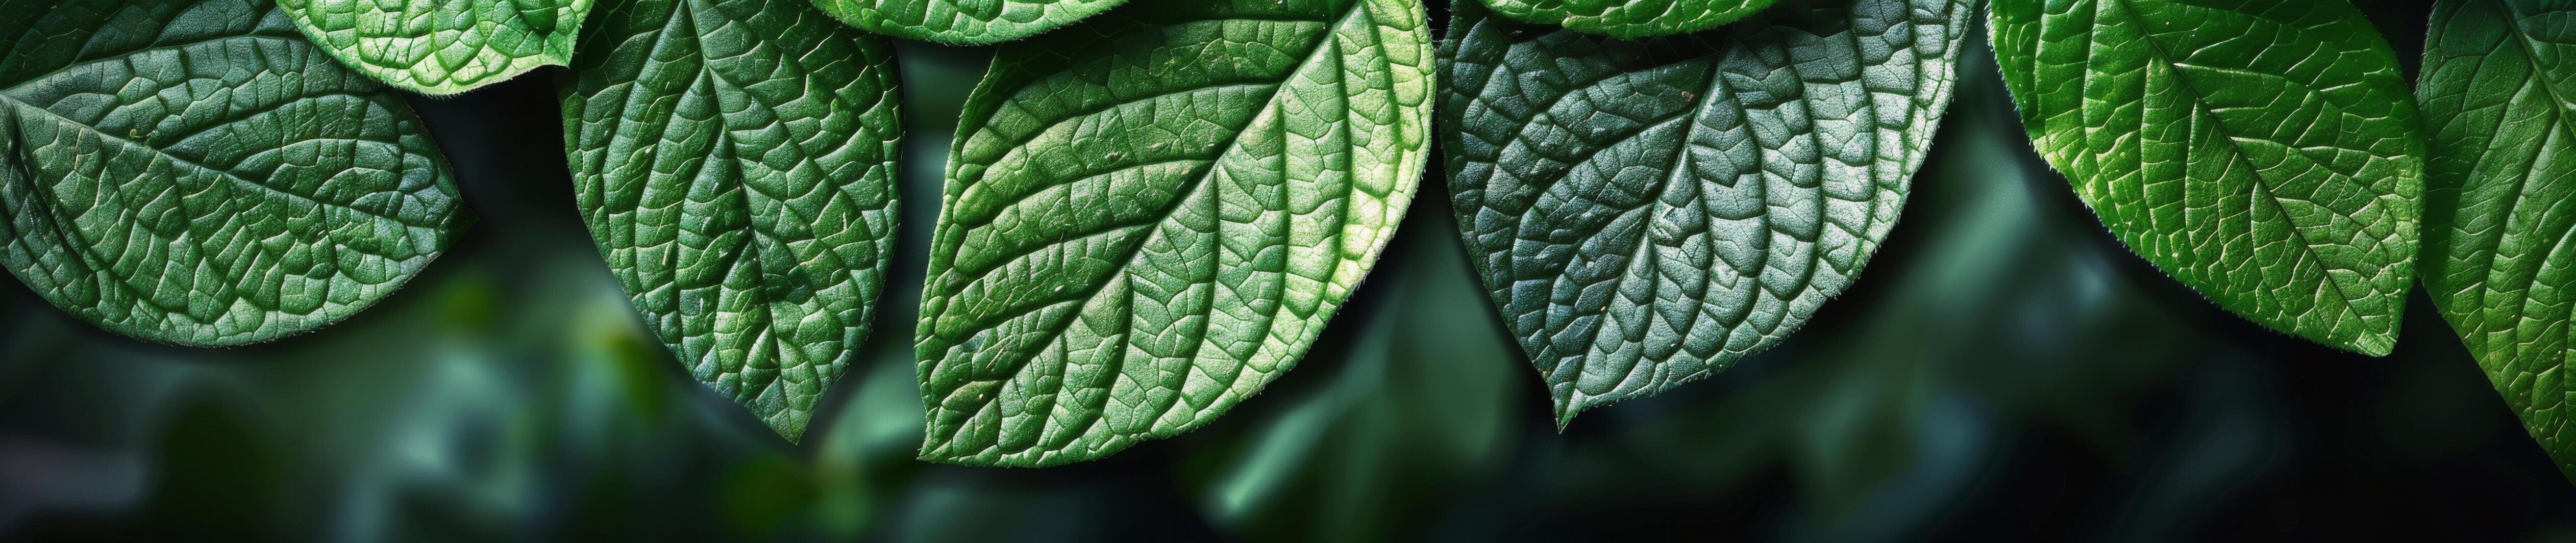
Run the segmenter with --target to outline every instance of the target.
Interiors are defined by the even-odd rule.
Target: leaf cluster
[[[316,329],[382,300],[444,251],[463,222],[452,172],[397,90],[443,97],[558,65],[566,152],[582,217],[633,306],[692,375],[795,441],[866,335],[893,256],[902,119],[891,38],[1000,46],[989,72],[968,98],[950,153],[914,342],[927,426],[923,460],[1033,467],[1088,460],[1205,425],[1294,368],[1394,237],[1438,140],[1459,238],[1507,330],[1532,361],[1565,425],[1582,411],[1703,379],[1780,342],[1854,283],[1894,227],[1949,101],[1961,49],[1979,12],[2032,147],[2130,251],[2219,306],[2269,328],[2361,354],[2388,354],[2418,279],[2536,438],[2566,466],[2576,466],[2565,406],[2576,252],[2559,250],[2576,230],[2576,68],[2576,8],[2535,0],[2440,0],[2412,92],[2391,49],[2351,5],[2338,0],[1876,0],[1459,0],[1437,44],[1421,0],[276,0],[0,1],[0,265],[65,312],[134,338],[206,347],[267,341]]]

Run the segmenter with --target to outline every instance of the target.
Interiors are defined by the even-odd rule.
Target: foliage
[[[981,45],[1017,40],[1054,29],[1105,11],[1127,0],[812,0],[823,10],[855,27],[900,38],[963,45]]]
[[[1497,308],[1545,378],[1561,426],[1585,409],[1651,394],[1722,371],[1740,359],[1775,345],[1851,284],[1894,224],[1949,97],[1960,40],[1974,11],[1969,3],[1944,0],[1794,1],[1723,30],[1646,42],[1615,40],[1511,23],[1470,7],[1456,11],[1454,36],[1441,53],[1449,83],[1441,114],[1453,205],[1470,253]]]
[[[2063,173],[2109,229],[2136,253],[2225,308],[2267,327],[2372,356],[2390,353],[2413,279],[2425,143],[2394,54],[2357,10],[2342,0],[1996,0],[1990,13],[1993,47],[2035,148]]]
[[[1466,2],[1481,1],[1495,13],[1514,20],[1541,25],[1559,25],[1569,30],[1602,34],[1625,39],[1646,38],[1701,31],[1732,23],[1765,9],[1778,0],[1461,0],[1462,7]]]
[[[2536,0],[2439,0],[2416,90],[2361,6],[2335,0],[1996,0],[1986,41],[1965,40],[1978,0],[1460,0],[1436,17],[1421,0],[0,0],[0,262],[39,299],[90,325],[145,341],[231,347],[299,334],[353,316],[428,269],[463,226],[464,198],[414,105],[385,89],[463,100],[544,66],[564,66],[554,77],[570,203],[641,325],[695,378],[793,443],[837,406],[879,415],[818,447],[864,458],[814,468],[839,483],[783,484],[801,467],[774,458],[727,480],[726,515],[743,526],[881,498],[849,480],[900,471],[905,456],[959,465],[1044,466],[1100,459],[1147,440],[1176,437],[1276,386],[1296,406],[1257,409],[1261,435],[1212,438],[1258,452],[1191,461],[1200,508],[1223,525],[1355,538],[1392,513],[1370,508],[1381,459],[1404,458],[1424,480],[1475,476],[1498,462],[1471,449],[1516,435],[1467,413],[1511,404],[1477,391],[1430,403],[1381,396],[1443,380],[1470,390],[1498,384],[1489,366],[1397,364],[1432,357],[1507,358],[1509,333],[1535,362],[1562,428],[1578,411],[1670,391],[1796,340],[1906,230],[1894,227],[1931,155],[1964,49],[1988,46],[2037,160],[1998,157],[1980,118],[1966,137],[1984,158],[2058,170],[2113,238],[2177,283],[2242,318],[2313,342],[2374,357],[2395,352],[2417,267],[2439,313],[2541,447],[2576,478],[2576,447],[2564,437],[2571,273],[2556,248],[2576,227],[2567,211],[2570,8]],[[1962,415],[1901,362],[1797,372],[1786,383],[1848,370],[1884,379],[1835,393],[1871,399],[1801,404],[1797,392],[1742,400],[1796,411],[1795,421],[1848,428]],[[952,44],[1002,44],[973,91],[904,95],[884,36]],[[1404,230],[1405,256],[1369,303],[1361,285],[1413,206],[1434,137],[1445,142],[1449,213]],[[1336,521],[1310,525],[1249,510],[1294,493],[1336,497]],[[1801,437],[1825,457],[1888,445],[1858,434]],[[865,401],[826,402],[835,382],[854,365],[870,368]],[[1992,332],[2010,322],[1889,326],[1953,339]],[[1305,386],[1280,377],[1312,352],[1333,363]],[[1835,481],[1811,481],[1835,510],[1859,508]],[[1784,427],[1729,419],[1749,440],[1791,435]],[[1491,304],[1460,310],[1467,269]],[[897,116],[898,105],[938,104],[935,123]],[[906,157],[906,125],[953,132],[915,143]],[[1404,438],[1318,441],[1337,428]],[[961,65],[932,62],[926,77],[968,77]],[[1811,350],[1903,359],[1875,346]],[[1453,34],[1434,61],[1432,31],[1446,20]],[[526,446],[526,426],[511,425],[506,444]],[[1974,255],[2031,256],[1970,243]],[[833,517],[837,536],[866,520]],[[1918,342],[1925,349],[1962,349],[1951,340]]]
[[[2576,441],[2569,436],[2568,385],[2559,377],[2569,357],[2570,289],[2576,289],[2576,274],[2557,253],[2576,226],[2576,215],[2565,211],[2576,199],[2576,162],[2563,159],[2576,142],[2576,105],[2560,97],[2576,95],[2576,69],[2559,60],[2576,49],[2576,9],[2549,3],[2518,1],[2446,1],[2436,4],[2417,90],[2431,143],[2427,166],[2424,283],[2433,300],[2532,435],[2572,476],[2576,476]]]
[[[984,465],[1050,465],[1098,458],[1142,440],[1169,437],[1205,424],[1291,369],[1365,275],[1402,217],[1427,157],[1432,86],[1430,37],[1421,3],[1411,0],[1140,0],[1072,29],[1004,47],[964,107],[932,251],[916,342],[929,428],[922,450],[924,459]]]
[[[504,80],[542,66],[568,65],[577,31],[593,0],[277,0],[301,32],[341,63],[398,88],[434,96],[455,94]]]
[[[895,220],[894,173],[899,130],[891,52],[880,39],[838,24],[798,0],[612,0],[588,32],[563,97],[565,137],[579,205],[610,267],[651,326],[696,378],[749,409],[791,442],[804,434],[818,398],[841,376],[865,334],[882,286]]]
[[[0,2],[0,127],[0,264],[55,305],[110,330],[148,340],[198,346],[240,345],[306,332],[357,313],[400,287],[447,247],[457,214],[457,194],[448,167],[407,105],[369,81],[330,62],[293,32],[284,16],[263,0],[103,0],[64,4],[41,0]]]

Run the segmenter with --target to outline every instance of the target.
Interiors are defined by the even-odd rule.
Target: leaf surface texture
[[[447,165],[408,106],[368,79],[340,68],[301,37],[271,4],[255,0],[54,2],[13,0],[0,3],[0,141],[0,264],[58,307],[115,332],[148,340],[202,346],[255,343],[307,331],[352,315],[398,288],[448,246],[458,201]]]
[[[541,66],[568,64],[578,29],[591,4],[591,0],[278,0],[300,31],[342,63],[398,88],[430,95],[451,95],[505,80]]]
[[[953,463],[1032,466],[1097,459],[1139,441],[1172,436],[1205,424],[1291,368],[1368,270],[1412,197],[1428,148],[1433,53],[1423,5],[1411,0],[1140,0],[1065,30],[1006,45],[966,105],[933,244],[916,344],[928,420],[922,458]]]
[[[1713,28],[1743,19],[1772,5],[1775,0],[1481,0],[1496,13],[1511,19],[1534,24],[1559,25],[1572,30],[1632,39],[1695,32]],[[1468,2],[1478,0],[1465,0],[1456,4],[1463,7]]]
[[[2576,233],[2576,154],[2576,102],[2576,64],[2576,8],[2553,2],[2448,0],[2436,3],[2417,90],[2430,143],[2427,161],[2423,275],[2432,299],[2533,436],[2564,470],[2576,471],[2576,435],[2570,435],[2567,399],[2573,388],[2562,380],[2570,352],[2571,303],[2576,301],[2576,251],[2565,250],[2566,240]]]
[[[1514,22],[1461,8],[1443,52],[1446,86],[1440,111],[1453,207],[1469,250],[1495,305],[1550,387],[1560,425],[1587,408],[1653,394],[1715,373],[1789,335],[1829,298],[1847,289],[1890,230],[1951,93],[1959,44],[1974,8],[1970,2],[1938,0],[1788,0],[1772,10],[1719,30],[1647,41],[1627,41]]]
[[[2414,270],[2425,147],[2414,104],[2392,52],[2357,8],[2338,0],[1997,0],[1989,13],[1998,62],[2036,149],[2071,180],[2078,195],[2129,249],[2228,310],[2272,329],[2363,354],[2381,355],[2391,351]]]
[[[812,0],[821,8],[851,25],[870,31],[906,39],[965,45],[981,45],[1019,39],[1057,28],[1108,10],[1127,0]]]
[[[734,400],[791,441],[801,438],[819,396],[845,371],[870,322],[896,226],[894,175],[899,130],[891,52],[881,39],[842,25],[803,0],[617,0],[601,4],[602,16],[584,31],[582,52],[564,94],[566,137],[580,210],[614,273],[650,326],[694,377]]]

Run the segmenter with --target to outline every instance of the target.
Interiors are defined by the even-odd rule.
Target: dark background
[[[865,358],[833,389],[804,444],[790,444],[688,378],[634,317],[579,223],[562,157],[551,70],[450,99],[413,99],[448,153],[478,222],[426,274],[374,309],[317,333],[247,348],[212,350],[149,345],[98,330],[54,310],[15,281],[0,281],[0,539],[25,540],[214,539],[358,540],[680,539],[1081,540],[1564,540],[1642,536],[1806,540],[2046,538],[2091,540],[2390,539],[2576,541],[2576,491],[2531,441],[2419,290],[2411,297],[2397,353],[2381,359],[2345,354],[2267,331],[2218,309],[2124,250],[2035,154],[2019,131],[1979,30],[1970,37],[1956,100],[1899,226],[1860,282],[1787,343],[1705,383],[1587,413],[1562,434],[1552,429],[1538,376],[1504,336],[1466,267],[1439,178],[1427,179],[1394,247],[1299,368],[1206,429],[1089,463],[1041,470],[960,468],[911,461],[921,419],[907,337],[953,118],[991,51],[900,43],[906,89],[905,244]],[[2359,1],[2413,72],[2429,2]]]

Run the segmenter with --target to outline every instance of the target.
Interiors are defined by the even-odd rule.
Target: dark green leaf
[[[823,10],[858,28],[906,39],[969,45],[988,44],[1020,39],[1056,28],[1103,12],[1127,0],[812,0]]]
[[[540,66],[568,64],[577,29],[590,7],[592,0],[278,0],[300,31],[346,65],[399,88],[430,95],[450,95],[511,78]]]
[[[115,332],[149,340],[204,346],[253,343],[311,330],[354,314],[399,287],[448,246],[457,208],[456,190],[444,161],[407,105],[321,55],[266,0],[87,0],[58,4],[49,0],[13,0],[0,5],[0,146],[0,263],[57,306]]]
[[[791,442],[801,437],[819,396],[843,373],[867,328],[882,282],[896,220],[893,181],[899,128],[890,51],[880,39],[840,24],[802,0],[611,0],[587,30],[564,101],[566,136],[580,208],[610,266],[652,328],[696,378],[743,405]]]
[[[1096,459],[1141,440],[1172,436],[1205,424],[1291,368],[1370,267],[1412,196],[1428,147],[1431,45],[1423,8],[1417,0],[1142,0],[1060,32],[1006,45],[968,102],[952,157],[946,200],[934,238],[916,344],[929,423],[922,458],[953,463],[1036,466]]]
[[[1631,39],[1695,32],[1735,22],[1773,5],[1775,0],[1483,0],[1495,13],[1527,23],[1562,26],[1567,29]],[[1457,5],[1465,8],[1467,0],[1462,0]]]
[[[2412,277],[2425,146],[2414,105],[2390,48],[2356,9],[2341,0],[1996,0],[1992,10],[1993,41],[2001,69],[2036,149],[2069,178],[2078,194],[2131,250],[2230,311],[2277,330],[2372,356],[2391,351]]]
[[[2427,164],[2423,278],[2431,297],[2529,431],[2572,477],[2576,477],[2576,440],[2568,436],[2570,386],[2561,379],[2569,356],[2570,302],[2576,300],[2576,273],[2560,246],[2575,231],[2576,161],[2567,160],[2576,143],[2576,66],[2564,64],[2576,51],[2576,5],[2518,0],[2444,1],[2435,4],[2418,92],[2431,144]]]
[[[1967,0],[1788,0],[1778,8],[1717,31],[1637,42],[1530,26],[1459,9],[1444,53],[1446,81],[1441,116],[1454,210],[1488,292],[1550,387],[1560,425],[1590,407],[1656,393],[1724,370],[1737,360],[1767,348],[1803,324],[1819,306],[1851,284],[1894,222],[1950,94],[1959,43],[1974,7]]]

